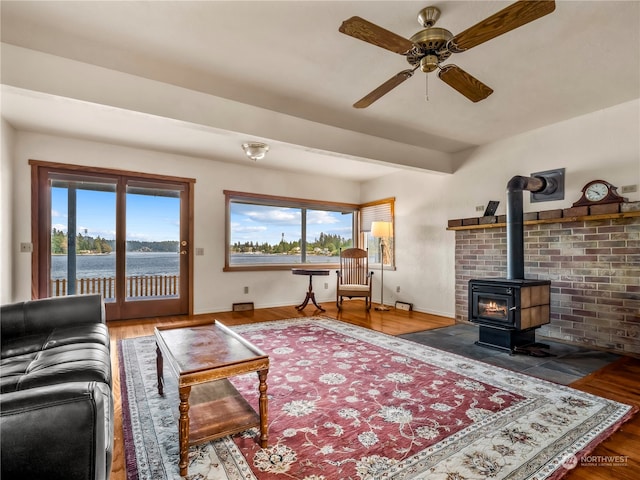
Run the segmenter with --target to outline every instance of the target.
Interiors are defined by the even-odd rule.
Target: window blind
[[[370,232],[372,222],[377,221],[393,222],[393,213],[394,199],[389,200],[369,205],[365,205],[361,207],[360,211],[361,231],[366,232]]]

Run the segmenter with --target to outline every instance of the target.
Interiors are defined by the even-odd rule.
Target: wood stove
[[[512,352],[518,347],[535,343],[535,329],[550,322],[550,280],[535,280],[495,278],[469,280],[469,321],[480,325],[478,344],[506,350]]]
[[[495,278],[475,279],[469,280],[468,303],[468,317],[470,322],[479,324],[479,339],[476,344],[509,351],[513,353],[517,348],[535,343],[535,330],[541,326],[550,322],[550,280],[524,279],[524,235],[522,191],[527,190],[541,194],[551,194],[557,189],[557,181],[553,178],[516,176],[511,179],[507,186],[507,278]]]

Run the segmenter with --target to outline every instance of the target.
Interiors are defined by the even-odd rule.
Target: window
[[[384,252],[384,258],[381,259],[382,255],[380,245],[381,239],[373,237],[371,233],[372,223],[377,221],[392,222],[391,231],[395,232],[394,211],[394,198],[390,198],[361,205],[360,210],[362,240],[363,248],[368,249],[369,255],[369,265],[376,266],[384,265],[385,269],[395,269],[395,246],[393,236],[382,239],[385,245]]]
[[[34,253],[32,257],[33,297],[39,298],[80,294],[103,294],[107,320],[190,313],[191,307],[192,261],[191,248],[194,227],[189,220],[193,205],[193,179],[173,177],[102,168],[44,162],[30,160],[32,171],[32,213],[34,229]]]
[[[229,191],[224,191],[226,204],[226,246],[224,271],[289,269],[297,265],[309,265],[326,267],[338,265],[339,250],[355,246],[369,249],[370,264],[380,264],[380,241],[371,236],[371,222],[376,221],[393,221],[393,198],[360,205],[318,201]],[[393,238],[387,238],[383,264],[388,268],[394,266]]]
[[[265,269],[288,269],[296,265],[334,265],[338,263],[340,249],[354,246],[357,235],[358,205],[317,201],[237,192],[225,191],[227,232],[225,271]]]

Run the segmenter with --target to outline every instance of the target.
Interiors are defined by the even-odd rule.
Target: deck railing
[[[179,275],[142,275],[140,276],[128,276],[125,280],[126,284],[125,291],[127,298],[179,296]],[[76,279],[76,294],[102,294],[105,300],[115,298],[115,277],[103,277],[101,278],[80,278]],[[68,283],[67,279],[50,279],[50,293],[52,297],[64,296],[68,295]]]

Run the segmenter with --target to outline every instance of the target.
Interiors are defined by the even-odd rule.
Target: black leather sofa
[[[2,306],[0,312],[0,425],[1,479],[91,480],[108,479],[110,475],[113,443],[113,404],[109,333],[105,321],[103,300],[100,295],[84,295],[37,300]]]

